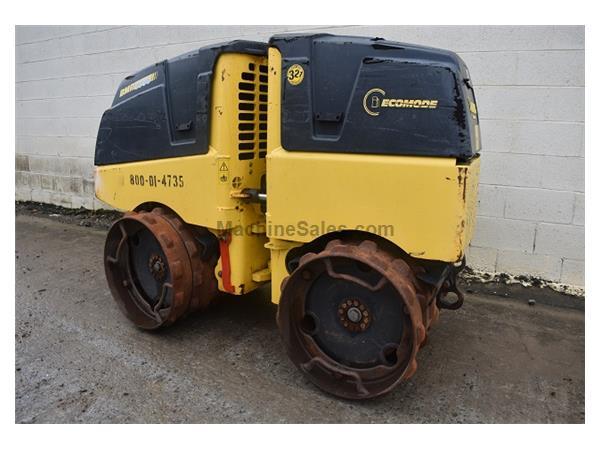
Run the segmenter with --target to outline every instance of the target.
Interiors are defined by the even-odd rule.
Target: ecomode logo
[[[368,115],[377,116],[380,114],[379,108],[407,108],[430,109],[436,109],[438,105],[438,100],[430,99],[408,99],[386,98],[386,94],[384,90],[379,88],[373,88],[366,93],[363,99],[363,106]]]

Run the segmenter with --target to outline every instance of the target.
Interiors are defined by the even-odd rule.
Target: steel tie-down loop
[[[457,286],[456,280],[457,274],[465,267],[465,259],[463,258],[460,266],[454,267],[446,279],[437,295],[437,303],[440,308],[451,310],[457,310],[463,305],[464,299],[464,295]],[[457,298],[455,302],[448,302],[445,298],[450,291],[455,294]]]
[[[116,249],[114,257],[110,256],[106,256],[106,260],[112,264],[114,264],[118,262],[118,260],[122,247],[127,240],[128,236],[124,228],[123,222],[119,222],[119,229],[121,230],[122,236]]]
[[[333,373],[348,377],[352,380],[355,386],[358,393],[363,396],[369,396],[369,391],[365,388],[361,378],[356,372],[339,368],[325,360],[321,356],[317,356],[312,358],[312,359],[305,363],[301,364],[301,368],[307,372],[309,372],[313,369],[316,364],[320,364],[323,368]]]
[[[159,300],[156,304],[153,309],[154,313],[158,314],[158,311],[162,305],[166,296],[167,289],[173,289],[173,285],[171,283],[165,282],[162,285],[161,292]]]
[[[324,261],[328,275],[333,278],[341,279],[355,283],[359,285],[368,289],[373,292],[380,290],[388,281],[386,277],[382,275],[381,279],[379,281],[376,285],[372,285],[358,278],[346,274],[335,272],[329,257],[324,259]]]

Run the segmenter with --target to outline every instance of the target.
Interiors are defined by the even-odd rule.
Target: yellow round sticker
[[[304,76],[304,70],[301,65],[297,64],[293,64],[287,71],[287,79],[290,84],[295,86],[300,84],[303,80]]]

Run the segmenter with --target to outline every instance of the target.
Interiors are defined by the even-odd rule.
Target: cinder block
[[[58,40],[61,48],[62,56],[65,57],[79,56],[87,53],[114,50],[106,45],[107,38],[125,26],[95,26],[88,29],[82,36],[78,35],[62,37]]]
[[[66,130],[66,135],[70,136],[74,136],[91,137],[96,138],[98,131],[100,122],[100,118],[77,118],[73,117],[64,121]]]
[[[68,176],[64,177],[60,176],[55,176],[53,179],[53,191],[61,193],[70,193],[81,194],[83,191],[83,183],[82,178],[78,177],[72,177]]]
[[[16,171],[15,174],[15,186],[18,187],[30,187],[30,173],[28,172]]]
[[[106,32],[108,39],[108,43],[110,51],[120,50],[124,49],[133,48],[139,46],[138,41],[138,36],[137,31],[135,26],[125,26],[110,30]],[[175,28],[180,28],[178,27],[172,27]]]
[[[534,253],[544,255],[553,255],[564,258],[584,260],[585,254],[585,234],[583,226],[540,223],[537,229]]]
[[[15,123],[16,127],[16,135],[21,136],[25,136],[48,137],[53,136],[57,137],[66,135],[66,120],[55,118],[31,118],[23,119],[17,118]]]
[[[52,193],[51,191],[43,190],[31,190],[31,200],[35,202],[45,203],[50,204],[52,204]]]
[[[62,97],[70,95],[79,95],[71,92],[70,88],[78,83],[79,78],[72,78],[66,79],[59,78],[55,79],[47,79],[24,81],[16,82],[16,100],[41,100]]]
[[[83,193],[85,194],[92,195],[92,197],[95,193],[95,186],[94,179],[83,179],[82,181]]]
[[[133,72],[157,62],[151,48],[133,48],[112,52],[89,55],[82,57],[77,57],[80,64],[78,66],[79,74],[84,75],[103,74],[119,72]],[[177,55],[170,55],[172,57]]]
[[[84,54],[91,54],[103,52],[110,50],[109,41],[109,32],[99,32],[95,31],[81,36],[82,45],[82,49]]]
[[[531,155],[485,152],[481,159],[481,167],[480,182],[484,184],[493,185],[509,186],[532,187],[539,187],[541,183],[542,175],[541,165],[543,157],[536,155]]]
[[[83,192],[83,179],[80,177],[71,177],[70,188],[70,192],[73,193],[78,194],[82,194]]]
[[[70,191],[70,179],[69,177],[59,176],[53,176],[52,179],[53,184],[52,187],[52,191],[57,192],[65,193]]]
[[[90,158],[94,156],[96,137],[61,136],[63,137],[19,137],[16,141],[16,146],[17,152],[38,155],[48,160],[53,158],[56,162],[53,169],[63,173],[68,173],[68,167],[61,167],[58,163],[57,157],[81,157]],[[30,156],[30,167],[33,172],[34,161],[37,157]],[[36,165],[40,161],[35,161]],[[47,173],[46,171],[41,173]]]
[[[551,88],[523,86],[476,86],[476,92],[478,107],[481,119],[530,120],[546,120],[578,122],[584,122],[584,101],[585,93],[583,87],[555,87]]]
[[[560,280],[563,283],[579,287],[585,287],[585,263],[583,260],[579,260],[565,259],[563,262],[561,275]]]
[[[60,58],[62,56],[60,47],[55,39],[44,41],[20,45],[15,48],[16,63],[28,63],[36,61]]]
[[[93,74],[92,75],[72,76],[65,78],[49,79],[22,81],[16,83],[16,100],[41,100],[65,97],[80,97],[104,95],[114,95],[116,86],[115,86],[112,73],[103,75]]]
[[[164,26],[160,25],[156,26],[152,25],[153,26],[144,25],[144,26],[135,26],[136,34],[136,45],[140,47],[147,47],[160,46],[169,44],[171,35],[169,26]]]
[[[70,169],[69,171],[69,175],[74,176],[85,178],[93,178],[94,172],[93,158],[89,157],[83,158],[69,158],[69,165]]]
[[[27,187],[16,187],[15,192],[15,200],[18,201],[31,201],[31,189]]]
[[[25,119],[36,118],[54,118],[61,117],[58,107],[57,100],[53,99],[41,99],[37,100],[25,101],[16,100],[16,117]]]
[[[572,122],[523,121],[505,120],[490,120],[480,120],[483,151],[524,153],[531,154],[566,156],[584,156],[584,124]]]
[[[39,174],[30,173],[29,176],[29,187],[33,189],[41,189],[41,175]]]
[[[59,78],[67,75],[67,67],[72,67],[73,63],[70,61],[63,59],[52,59],[20,64],[18,65],[18,69],[15,74],[15,82],[27,81],[51,78]]]
[[[469,246],[466,253],[466,260],[467,266],[474,269],[492,273],[496,272],[496,260],[498,251],[494,248],[486,248]]]
[[[577,193],[575,195],[575,202],[573,219],[572,223],[576,225],[585,225],[585,195]]]
[[[478,207],[477,214],[481,216],[504,217],[506,190],[506,188],[500,186],[480,184],[478,190]]]
[[[41,187],[41,189],[46,190],[52,190],[53,186],[53,176],[49,175],[40,175]]]
[[[51,147],[59,157],[75,157],[92,158],[95,151],[96,137],[63,137]]]
[[[58,37],[60,34],[65,32],[65,28],[53,26],[25,25],[20,25],[15,27],[15,42],[17,46],[23,44],[46,40]]]
[[[535,254],[524,252],[504,250],[498,250],[497,271],[517,275],[528,275],[552,281],[560,279],[562,262],[561,258],[557,256],[551,256]]]
[[[71,199],[72,195],[64,193],[58,192],[51,192],[50,195],[50,203],[68,208],[72,208],[72,204]]]
[[[532,251],[535,231],[535,223],[519,220],[506,219],[493,217],[478,217],[474,236],[472,242],[472,246],[507,250]]]
[[[505,193],[506,197],[506,202],[505,217],[508,218],[556,223],[571,223],[573,211],[575,200],[575,196],[572,192],[555,191],[543,189],[527,188],[508,188]]]
[[[37,42],[52,39],[59,39],[63,37],[87,33],[95,30],[96,26],[80,25],[59,25],[61,26],[53,25],[49,26],[41,25],[27,25],[23,26],[19,26],[22,30],[17,34],[18,38],[16,43],[19,44]]]
[[[62,164],[60,160],[54,155],[50,156],[46,155],[31,155],[30,158],[30,163],[31,171],[37,173],[43,174],[58,175],[68,175],[68,169],[65,164]]]
[[[53,106],[60,117],[77,118],[91,118],[98,119],[106,109],[108,109],[112,103],[113,95],[107,95],[105,96],[81,97],[55,99],[56,105]]]
[[[30,169],[29,163],[29,159],[28,155],[19,154],[15,154],[15,169],[18,171],[29,171]]]
[[[17,137],[16,142],[17,151],[20,151],[29,153],[29,159],[30,171],[38,173],[53,173],[60,168],[59,167],[56,153],[53,153],[51,148],[44,145],[47,142],[51,142],[53,139],[46,137]]]
[[[77,35],[69,36],[63,37],[57,40],[57,45],[60,47],[63,58],[76,56],[78,55],[82,55],[85,53],[83,40]]]
[[[90,76],[84,78],[85,84],[85,95],[90,96],[114,96],[115,93],[120,80],[119,79],[116,83],[112,74],[108,74],[104,75]]]
[[[583,192],[585,188],[585,163],[584,158],[574,157],[563,157],[545,156],[542,161],[541,168],[543,174],[541,178],[541,187],[549,189],[556,189],[580,192]]]
[[[195,42],[191,42],[180,44],[172,44],[161,46],[156,47],[149,49],[154,57],[154,61],[160,61],[165,59],[169,59],[175,56],[192,51],[198,48],[213,44],[220,42],[219,40],[207,40],[205,41]]]
[[[504,51],[465,53],[459,55],[466,61],[473,83],[477,86],[483,85],[506,86],[573,86],[580,87],[584,86],[584,50],[572,50],[546,51],[541,49],[537,51],[521,52],[508,52]]]
[[[71,196],[71,202],[72,208],[76,209],[80,208],[84,208],[88,210],[93,210],[93,204],[94,206],[93,198],[88,196]]]

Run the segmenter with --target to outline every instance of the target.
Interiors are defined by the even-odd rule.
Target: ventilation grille
[[[240,160],[247,160],[254,159],[257,154],[260,159],[266,157],[267,131],[267,82],[268,78],[266,65],[259,65],[257,71],[257,67],[254,63],[250,63],[248,67],[248,71],[242,73],[240,82],[238,84],[238,151],[238,156]]]

